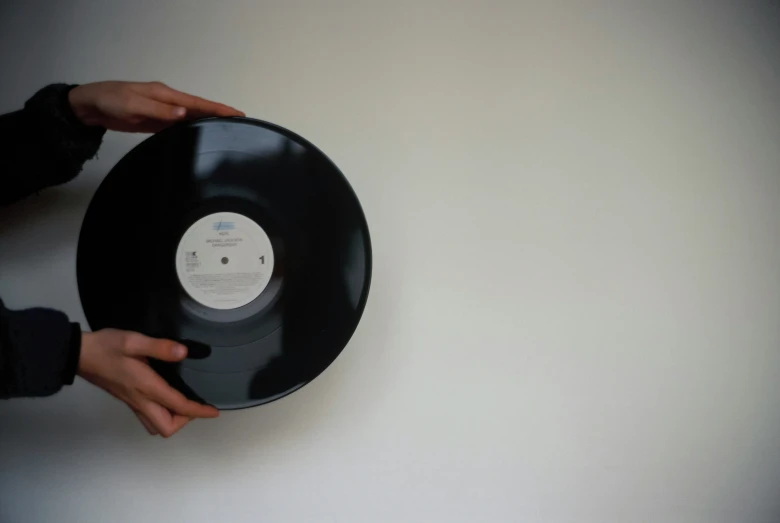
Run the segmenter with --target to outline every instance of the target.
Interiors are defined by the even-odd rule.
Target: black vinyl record
[[[177,364],[154,362],[154,368],[170,383],[189,397],[226,410],[268,403],[304,386],[334,361],[355,331],[366,303],[371,275],[371,248],[367,224],[357,197],[338,168],[310,142],[277,125],[246,118],[212,118],[175,126],[145,140],[122,158],[101,184],[88,208],[79,237],[77,268],[78,285],[84,312],[92,330],[111,327],[184,342],[189,348],[188,358]]]

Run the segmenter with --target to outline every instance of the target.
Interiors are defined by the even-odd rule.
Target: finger
[[[149,357],[163,361],[176,362],[185,358],[187,354],[187,348],[183,345],[170,340],[160,339],[148,337],[139,333],[129,332],[125,334],[123,346],[123,351],[125,355],[136,357]]]
[[[191,418],[214,418],[219,416],[219,412],[214,406],[206,405],[188,399],[180,392],[173,388],[158,375],[154,374],[144,385],[143,392],[149,396],[149,398],[157,402],[167,408],[174,413]]]
[[[137,94],[128,105],[128,110],[132,116],[158,121],[167,122],[174,122],[183,119],[187,113],[187,109],[180,106],[163,103]]]
[[[184,416],[173,414],[164,407],[149,400],[143,405],[142,410],[143,413],[153,425],[161,436],[168,438],[180,430],[190,419]]]
[[[185,108],[189,117],[218,116],[228,117],[239,116],[246,116],[243,112],[226,105],[208,100],[179,91],[157,82],[153,82],[147,86],[148,95],[158,101],[166,104]]]
[[[150,435],[158,435],[158,431],[154,426],[151,421],[150,421],[141,413],[137,411],[133,411],[139,420],[146,429]]]

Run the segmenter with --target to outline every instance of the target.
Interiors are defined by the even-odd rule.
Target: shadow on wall
[[[91,193],[74,184],[67,184],[46,189],[37,194],[32,195],[20,201],[5,207],[0,207],[0,241],[6,238],[10,238],[22,231],[29,231],[45,227],[45,238],[37,238],[31,245],[37,245],[40,250],[42,239],[50,246],[54,243],[68,241],[77,242],[80,226],[91,197]],[[18,256],[18,253],[4,251],[2,256]]]
[[[51,470],[81,470],[82,466],[95,466],[93,457],[110,460],[129,456],[140,467],[169,471],[179,457],[208,467],[218,463],[220,470],[246,466],[247,457],[305,444],[317,439],[330,416],[340,420],[353,419],[353,424],[340,424],[340,430],[351,431],[375,414],[377,406],[386,400],[387,384],[394,379],[393,366],[385,364],[390,353],[387,330],[392,312],[387,308],[388,301],[379,297],[370,317],[383,319],[377,324],[359,331],[341,358],[349,355],[350,365],[333,365],[309,385],[287,397],[267,405],[245,410],[223,412],[217,420],[195,420],[169,441],[149,436],[136,418],[124,404],[79,379],[77,384],[50,398],[10,400],[0,406],[0,484],[10,480],[33,460],[52,459]],[[85,459],[85,465],[73,461],[73,456]],[[355,390],[359,391],[359,400],[355,400]],[[346,414],[339,409],[350,409]]]
[[[73,463],[72,456],[86,459],[87,466],[94,466],[94,459],[121,459],[128,456],[141,467],[163,471],[173,467],[178,455],[206,466],[218,463],[220,470],[246,466],[247,456],[305,444],[317,439],[330,418],[341,420],[339,430],[351,431],[367,422],[387,400],[388,384],[396,380],[401,356],[390,348],[392,337],[389,330],[394,318],[394,296],[385,294],[383,287],[375,285],[361,326],[340,357],[341,364],[332,365],[310,384],[288,396],[270,404],[250,409],[222,412],[218,420],[195,420],[169,441],[149,436],[127,407],[101,390],[78,378],[75,385],[50,398],[12,400],[0,403],[0,482],[11,481],[19,470],[40,459],[62,460],[61,464],[50,464],[51,470],[81,470],[82,465]],[[343,420],[353,421],[343,425]]]
[[[339,365],[330,368],[310,385],[288,397],[266,406],[235,412],[224,412],[219,420],[197,420],[176,435],[173,444],[161,444],[161,438],[150,438],[127,408],[98,389],[82,382],[53,398],[15,401],[0,406],[0,463],[10,464],[0,475],[13,474],[14,464],[23,465],[25,459],[58,451],[64,455],[127,454],[128,450],[140,450],[134,458],[153,467],[170,462],[171,454],[186,452],[188,459],[202,460],[206,463],[219,459],[222,466],[241,465],[247,451],[254,449],[315,439],[327,416],[340,407],[351,409],[339,419],[353,419],[357,425],[363,417],[370,415],[386,389],[392,369],[380,364],[389,339],[388,327],[392,317],[392,296],[383,296],[375,284],[368,310],[374,310],[375,325],[361,330],[372,334],[371,339],[358,333],[353,341],[350,367]],[[58,240],[77,241],[80,225],[92,194],[84,190],[82,185],[53,188],[0,212],[0,236],[9,229],[57,223]],[[315,305],[323,306],[325,297],[330,296],[337,306],[328,309],[321,322],[325,326],[330,319],[355,306],[351,298],[353,282],[337,279],[319,281],[318,302],[306,301],[300,303],[298,313],[287,318],[294,323],[283,326],[287,338],[285,344],[302,345],[304,336],[295,321],[311,314]],[[275,361],[267,371],[273,375],[276,367],[303,365],[309,373],[316,371],[320,362],[299,354],[297,358]],[[219,165],[212,168],[251,176],[250,166],[237,162],[228,166]],[[254,395],[264,395],[273,382],[255,380],[251,385]],[[322,237],[314,240],[323,244],[316,248],[333,247],[332,239]],[[304,213],[300,216],[303,223],[318,218]],[[340,266],[351,261],[335,258],[330,262]],[[119,298],[132,303],[138,296],[127,295]],[[152,304],[159,306],[164,301],[152,300]],[[282,374],[290,374],[290,369],[281,368]],[[336,238],[340,242],[350,242],[346,238]],[[359,391],[359,400],[355,400],[355,391]],[[118,299],[115,294],[105,299]],[[253,162],[251,171],[258,169]]]

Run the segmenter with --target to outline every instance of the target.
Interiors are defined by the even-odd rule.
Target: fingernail
[[[176,345],[173,350],[174,356],[177,358],[184,358],[187,353],[187,348],[181,345]]]
[[[173,111],[173,115],[178,118],[185,116],[187,110],[183,107],[175,107]]]

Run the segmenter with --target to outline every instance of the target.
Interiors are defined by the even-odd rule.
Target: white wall
[[[172,440],[150,439],[125,407],[82,382],[53,398],[0,403],[0,521],[6,522],[413,522],[449,521],[758,523],[780,520],[780,28],[777,11],[746,1],[729,8],[713,2],[350,2],[19,1],[0,6],[0,110],[12,110],[46,82],[112,79],[160,80],[291,128],[315,142],[341,166],[360,196],[373,232],[375,282],[363,322],[340,359],[309,387],[267,407],[223,414],[218,422],[195,422]],[[83,322],[75,277],[75,243],[88,200],[107,170],[142,137],[109,134],[99,159],[75,182],[0,213],[0,293],[10,306],[50,305]]]

